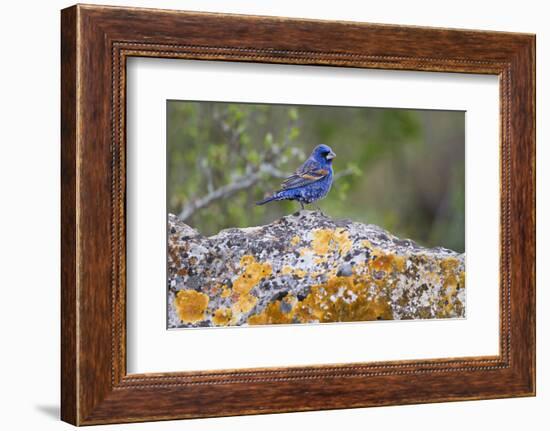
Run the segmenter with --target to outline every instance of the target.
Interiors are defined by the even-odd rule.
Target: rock
[[[426,249],[409,240],[403,240],[374,225],[367,225],[347,220],[334,220],[320,213],[302,210],[265,226],[227,229],[207,238],[169,214],[168,261],[168,328],[291,323],[312,323],[441,318],[463,318],[465,314],[465,278],[464,255],[442,248]]]

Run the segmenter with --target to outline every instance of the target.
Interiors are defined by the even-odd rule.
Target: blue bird
[[[289,200],[294,200],[299,202],[303,210],[305,204],[309,204],[325,197],[331,188],[333,177],[332,160],[336,155],[329,146],[322,144],[315,148],[308,159],[290,176],[283,182],[280,189],[264,199],[255,204],[262,205],[272,201]]]

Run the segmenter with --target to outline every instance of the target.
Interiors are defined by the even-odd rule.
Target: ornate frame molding
[[[533,395],[535,374],[534,279],[535,232],[534,143],[534,36],[517,34],[286,19],[78,5],[62,11],[62,393],[62,419],[74,424],[89,424],[382,405]],[[128,375],[126,371],[125,270],[126,110],[126,59],[133,56],[213,60],[492,74],[500,76],[501,132],[501,202],[500,355],[493,357],[444,358],[432,360],[237,370]],[[262,400],[246,397],[252,391],[261,391]],[[206,33],[201,29],[206,25],[218,30]],[[269,28],[258,35],[253,29]],[[307,37],[311,34],[317,35],[315,42]],[[307,389],[307,399],[300,395]]]

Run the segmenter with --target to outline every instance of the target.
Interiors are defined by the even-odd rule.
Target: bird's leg
[[[303,202],[299,201],[299,202],[301,206],[301,210],[304,210],[305,208]]]

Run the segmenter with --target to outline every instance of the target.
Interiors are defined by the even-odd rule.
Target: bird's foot
[[[322,210],[319,206],[315,206],[316,210],[323,216],[325,216],[324,212]]]

